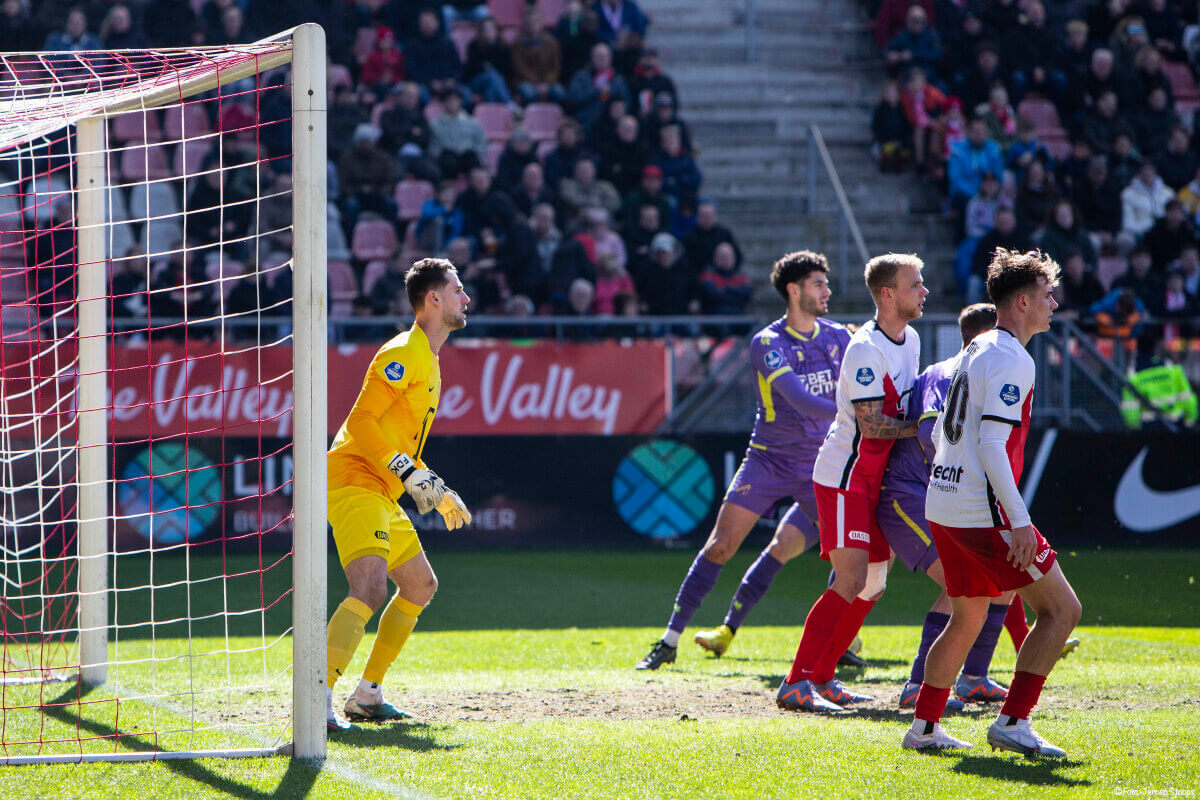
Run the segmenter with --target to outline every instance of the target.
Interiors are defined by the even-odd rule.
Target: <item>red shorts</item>
[[[1037,547],[1034,563],[1025,569],[1016,568],[1008,559],[1010,531],[1008,527],[974,528],[952,528],[930,521],[930,529],[943,566],[948,594],[954,597],[995,597],[1006,591],[1019,589],[1037,580],[1050,571],[1056,560],[1056,553],[1036,528]]]
[[[831,550],[842,548],[868,549],[870,562],[888,561],[890,555],[890,548],[876,523],[876,512],[878,498],[814,483],[822,558],[828,561]]]

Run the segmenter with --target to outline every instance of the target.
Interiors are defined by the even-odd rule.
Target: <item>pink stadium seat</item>
[[[519,26],[521,21],[521,16],[526,7],[526,0],[488,0],[488,9],[500,27]]]
[[[352,46],[352,52],[359,64],[364,63],[367,57],[373,48],[376,40],[376,32],[374,28],[370,27],[362,27],[357,30],[354,42]]]
[[[166,109],[164,123],[164,131],[167,137],[172,140],[182,140],[185,133],[190,137],[206,135],[211,132],[211,124],[207,114],[202,105],[194,102],[189,102],[182,106],[171,106]]]
[[[398,208],[397,217],[401,220],[409,221],[418,218],[425,201],[433,197],[434,191],[432,184],[427,181],[405,179],[399,182],[396,186],[394,198]]]
[[[1039,131],[1039,135],[1043,140],[1050,154],[1056,161],[1060,161],[1069,157],[1072,151],[1072,145],[1065,131],[1060,129],[1056,132],[1047,132]]]
[[[499,103],[478,103],[475,108],[473,114],[482,125],[489,141],[507,141],[512,132],[513,126],[513,114],[506,104]]]
[[[386,259],[392,257],[395,253],[397,246],[395,231],[389,222],[377,219],[372,220],[360,220],[356,225],[353,232],[351,249],[354,257],[359,260],[364,262],[376,259]]]
[[[1032,121],[1039,130],[1046,129],[1061,129],[1061,122],[1055,106],[1050,100],[1032,97],[1025,97],[1018,106],[1017,110],[1018,116]]]
[[[162,140],[162,131],[159,124],[158,113],[154,111],[146,112],[132,112],[120,115],[112,120],[112,138],[116,143],[133,142],[156,142]]]
[[[501,37],[507,44],[512,45],[516,40],[520,33],[520,28],[513,26],[501,28],[500,33]]]
[[[545,140],[538,143],[537,147],[536,156],[539,161],[544,161],[545,157],[556,148],[557,144],[555,140]]]
[[[349,68],[342,64],[330,63],[327,68],[327,93],[331,95],[337,86],[353,87],[353,79]]]
[[[1176,101],[1183,100],[1192,100],[1200,98],[1200,91],[1197,87],[1196,81],[1190,69],[1186,64],[1173,62],[1164,62],[1163,71],[1170,83]]]
[[[176,147],[173,159],[173,172],[176,177],[192,177],[201,171],[205,159],[212,150],[213,144],[209,139],[184,141]]]
[[[531,103],[525,109],[523,120],[523,126],[535,141],[554,140],[557,135],[557,130],[563,119],[562,107],[554,103]]]
[[[543,26],[553,27],[557,22],[561,16],[565,5],[565,0],[536,0],[536,6],[541,13]]]
[[[359,295],[358,280],[350,264],[344,261],[329,261],[327,267],[331,306],[330,312],[331,316],[349,316],[352,312],[353,300]]]
[[[1096,276],[1107,292],[1113,281],[1127,270],[1126,258],[1119,256],[1101,256],[1098,261]]]
[[[456,48],[461,59],[465,62],[467,57],[467,49],[469,44],[475,36],[476,32],[474,23],[461,21],[455,21],[452,26],[450,33],[450,37]]]
[[[492,175],[496,175],[499,161],[505,147],[505,143],[498,141],[490,141],[485,152],[485,161],[484,165]]]
[[[439,100],[431,100],[426,105],[424,109],[424,115],[428,123],[431,123],[446,113]]]
[[[365,266],[362,279],[362,292],[366,295],[370,295],[377,281],[384,276],[389,266],[389,262],[385,260],[373,260]]]
[[[150,144],[142,146],[131,146],[122,151],[120,163],[120,171],[122,178],[128,181],[163,180],[174,177],[167,160],[163,145]]]

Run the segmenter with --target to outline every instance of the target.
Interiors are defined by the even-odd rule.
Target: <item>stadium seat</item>
[[[40,338],[40,333],[37,329],[37,317],[36,312],[31,306],[11,306],[5,305],[0,311],[0,330],[2,330],[3,342],[7,344],[12,343],[35,341]]]
[[[0,190],[0,230],[20,230],[22,226],[19,201],[14,193],[16,188],[10,186]]]
[[[366,295],[370,295],[377,281],[384,276],[389,265],[389,261],[377,259],[367,263],[364,269],[362,279],[362,293]]]
[[[1097,279],[1107,292],[1114,280],[1126,271],[1127,267],[1126,258],[1119,256],[1101,256],[1098,260],[1096,275]]]
[[[120,174],[124,180],[134,182],[148,180],[163,180],[175,177],[168,164],[163,145],[148,144],[128,147],[122,152],[120,162]]]
[[[139,183],[130,188],[128,207],[129,219],[134,221],[145,220],[150,217],[179,215],[180,205],[177,194],[171,186],[165,183]]]
[[[353,78],[349,68],[342,64],[330,63],[327,69],[327,94],[332,95],[336,87],[341,86],[349,88],[353,88]]]
[[[398,219],[406,221],[417,219],[420,215],[422,207],[425,201],[433,197],[435,188],[427,181],[405,179],[396,184],[394,199],[398,208],[397,215]]]
[[[444,108],[439,100],[430,100],[426,105],[424,109],[424,116],[430,124],[445,113]]]
[[[1057,161],[1063,160],[1070,156],[1072,149],[1072,145],[1068,136],[1064,130],[1060,129],[1056,131],[1047,132],[1039,131],[1039,135],[1042,139],[1052,157]]]
[[[194,102],[187,102],[183,106],[173,105],[166,108],[163,128],[168,140],[183,140],[185,132],[190,137],[203,136],[210,133],[212,127],[207,113],[201,104]]]
[[[50,219],[52,203],[60,197],[70,197],[71,189],[64,177],[58,174],[53,174],[48,177],[44,175],[35,175],[24,185],[23,214],[27,222],[31,224],[44,222]]]
[[[378,219],[362,219],[356,224],[353,232],[351,249],[354,257],[360,261],[365,262],[377,259],[385,259],[390,258],[395,254],[397,247],[395,231],[389,222]]]
[[[148,219],[145,223],[141,239],[141,247],[145,253],[165,253],[180,247],[183,237],[183,229],[178,215],[165,217]]]
[[[115,117],[112,122],[111,131],[112,138],[114,143],[158,142],[163,139],[157,111],[146,112],[131,112]]]
[[[474,38],[476,34],[475,24],[468,21],[460,21],[456,20],[453,24],[450,31],[450,37],[458,52],[461,60],[465,62],[467,57],[467,51],[469,44]]]
[[[373,27],[362,27],[357,29],[354,42],[352,46],[352,52],[359,64],[363,64],[373,48],[375,43],[377,34]]]
[[[513,126],[513,114],[506,104],[500,103],[483,102],[476,105],[473,114],[482,125],[489,141],[495,141],[506,142],[512,132]]]
[[[358,280],[350,264],[344,261],[331,261],[327,263],[330,298],[330,316],[348,316],[352,314],[354,299],[359,295]]]
[[[1054,105],[1050,100],[1036,97],[1027,97],[1020,102],[1017,108],[1018,116],[1033,122],[1039,131],[1062,128],[1060,118]]]
[[[519,26],[521,22],[521,17],[526,7],[526,0],[490,0],[487,4],[490,13],[500,27],[506,27]]]
[[[535,5],[541,13],[543,24],[548,27],[552,27],[556,25],[563,12],[565,4],[565,0],[536,0]]]
[[[525,109],[523,119],[523,126],[533,139],[538,142],[555,139],[557,135],[557,130],[563,119],[562,107],[554,103],[531,103]]]
[[[505,142],[492,141],[488,143],[485,153],[484,165],[493,176],[496,176],[499,160],[505,148]]]
[[[539,161],[544,161],[545,157],[551,152],[556,149],[557,145],[556,140],[545,140],[538,143],[536,152],[536,156]]]
[[[1163,71],[1171,85],[1176,102],[1183,100],[1192,101],[1200,98],[1200,90],[1190,69],[1186,64],[1173,62],[1163,62]]]
[[[175,176],[183,178],[195,178],[202,170],[204,163],[213,146],[211,139],[204,139],[196,141],[191,140],[185,141],[176,147],[173,159],[173,170]]]
[[[242,276],[246,275],[245,265],[241,262],[225,256],[219,252],[213,254],[207,261],[205,265],[205,273],[208,280],[216,281],[223,298],[228,299],[229,295]]]

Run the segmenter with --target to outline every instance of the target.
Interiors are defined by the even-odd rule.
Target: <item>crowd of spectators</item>
[[[424,255],[450,256],[458,266],[475,310],[495,314],[742,314],[752,291],[736,240],[705,196],[687,124],[678,114],[678,91],[648,41],[649,20],[634,0],[483,3],[440,0],[203,0],[92,0],[88,2],[5,0],[0,5],[0,46],[7,50],[79,50],[250,42],[306,20],[321,22],[328,33],[329,253],[333,315],[380,316],[406,312],[402,276],[408,264]],[[240,244],[212,253],[212,242],[235,242],[263,226],[250,203],[255,186],[238,186],[235,165],[255,158],[244,136],[222,136],[220,158],[209,152],[205,165],[222,166],[177,187],[187,251],[154,268],[149,304],[118,303],[116,312],[170,314],[186,305],[192,318],[218,297],[164,291],[172,280],[256,261],[279,256]],[[206,105],[213,130],[236,130],[239,102]],[[136,297],[138,270],[119,260],[113,274],[125,297]],[[251,144],[283,157],[291,150],[283,127]],[[285,157],[269,167],[282,195],[291,187]],[[261,110],[264,121],[287,119],[287,107]],[[146,247],[144,232],[141,243],[130,238],[125,252],[137,257]],[[286,251],[291,243],[273,236],[270,247]],[[249,97],[240,112],[255,124]],[[277,296],[278,269],[269,280]],[[61,285],[47,272],[46,284]]]
[[[1060,311],[1101,336],[1135,340],[1144,359],[1163,342],[1183,346],[1196,329],[1177,321],[1200,316],[1200,266],[1197,255],[1200,190],[1200,139],[1195,130],[1200,99],[1194,75],[1200,60],[1198,4],[1169,0],[884,0],[874,3],[875,37],[887,75],[872,119],[874,149],[883,171],[910,171],[943,187],[946,211],[958,225],[960,237],[952,285],[966,302],[981,299],[986,266],[995,247],[1041,247],[1064,268]]]

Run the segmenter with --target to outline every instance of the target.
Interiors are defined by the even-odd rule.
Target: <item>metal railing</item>
[[[850,243],[852,239],[860,264],[864,264],[870,257],[856,217],[819,127],[815,122],[808,125],[807,142],[808,160],[807,158],[805,207],[807,216],[815,216],[819,213],[817,209],[819,165],[824,171],[830,183],[838,204],[838,291],[845,297],[849,287],[848,280],[850,272]]]

